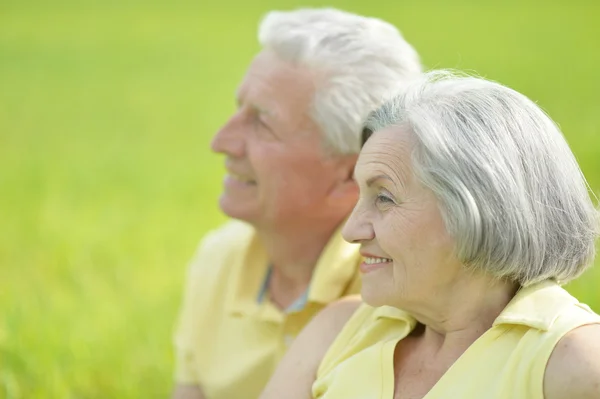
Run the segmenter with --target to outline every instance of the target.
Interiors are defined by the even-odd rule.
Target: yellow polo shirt
[[[468,348],[424,397],[424,399],[445,399],[450,398],[473,399],[544,399],[543,383],[546,366],[555,346],[569,331],[586,324],[600,323],[600,316],[596,314],[586,305],[579,302],[553,281],[544,281],[520,290],[496,319],[491,327]],[[409,314],[399,309],[386,306],[375,308],[363,304],[348,321],[331,346],[321,363],[312,390],[314,399],[393,399],[395,386],[394,351],[399,341],[403,339],[415,328],[416,320]]]
[[[318,259],[306,297],[306,302],[284,312],[280,310],[268,300],[268,295],[261,294],[269,269],[269,261],[251,226],[238,221],[231,221],[221,228],[208,234],[202,241],[190,266],[185,297],[175,338],[176,364],[175,380],[179,384],[199,384],[208,399],[249,399],[258,397],[290,343],[313,316],[329,303],[344,296],[360,292],[360,278],[358,274],[358,266],[361,260],[357,245],[346,243],[337,230]]]

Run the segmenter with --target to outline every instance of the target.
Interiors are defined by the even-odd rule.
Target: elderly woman
[[[565,140],[555,124],[528,98],[499,84],[472,77],[458,77],[446,72],[431,72],[373,113],[366,126],[373,134],[364,147],[355,170],[361,197],[344,229],[345,239],[360,244],[365,261],[361,266],[364,304],[350,298],[328,307],[312,321],[295,342],[261,397],[267,398],[305,399],[488,398],[600,398],[600,317],[559,286],[579,276],[593,260],[598,219],[583,176]]]

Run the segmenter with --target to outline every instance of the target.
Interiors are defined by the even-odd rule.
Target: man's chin
[[[235,201],[225,195],[222,195],[219,200],[219,206],[222,212],[226,215],[231,218],[241,220],[253,224],[256,220],[256,212],[251,209],[247,204],[240,203],[239,201]]]

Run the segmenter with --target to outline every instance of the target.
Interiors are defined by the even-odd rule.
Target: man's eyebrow
[[[258,113],[268,115],[272,115],[273,113],[269,110],[266,108],[259,106],[255,104],[251,104],[252,108],[258,112]]]
[[[266,108],[264,107],[259,106],[253,103],[250,103],[249,105],[251,109],[261,114],[269,115],[273,115],[273,113]],[[245,102],[243,97],[236,96],[236,102],[237,108],[240,108],[244,103]]]

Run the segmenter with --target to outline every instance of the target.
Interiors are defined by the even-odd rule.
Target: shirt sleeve
[[[173,340],[175,356],[175,365],[174,378],[176,383],[187,384],[199,384],[195,363],[196,363],[195,355],[196,341],[195,336],[198,323],[197,317],[198,291],[198,280],[199,265],[202,261],[202,243],[201,243],[188,267],[182,304],[174,333]]]
[[[230,222],[215,230],[208,232],[200,242],[188,266],[182,303],[174,331],[173,340],[175,356],[175,364],[174,377],[176,383],[185,384],[202,385],[203,377],[200,373],[200,366],[206,362],[205,355],[201,350],[203,337],[202,332],[203,327],[214,321],[214,310],[211,305],[223,286],[219,281],[229,278],[227,266],[232,264],[232,257],[245,247],[253,234],[253,230],[248,225],[236,221]]]

